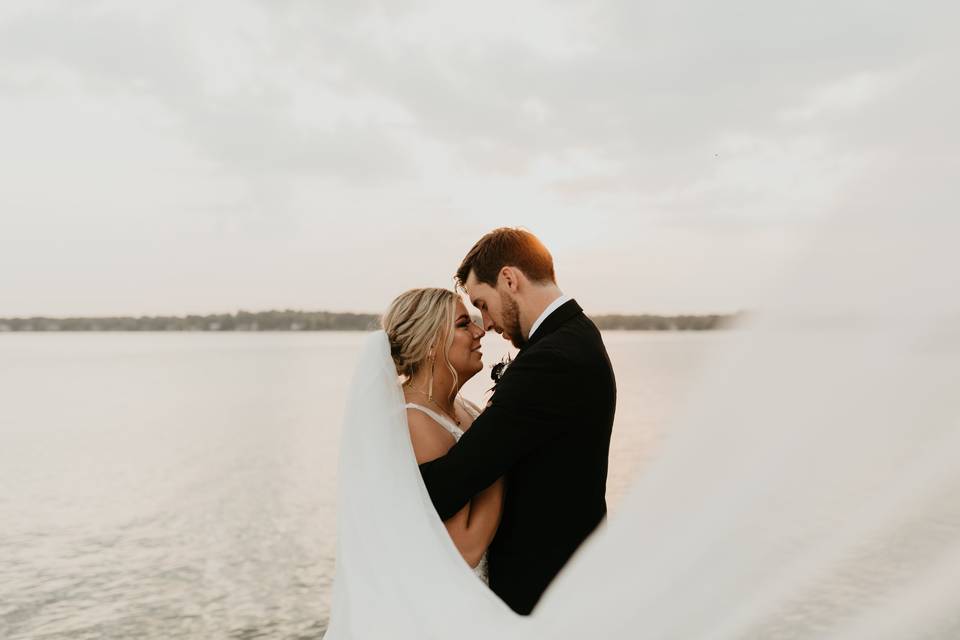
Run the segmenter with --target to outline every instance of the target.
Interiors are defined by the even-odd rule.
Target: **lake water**
[[[178,638],[319,638],[326,627],[334,558],[336,468],[343,400],[363,333],[93,333],[0,334],[0,637],[9,639]],[[608,490],[612,518],[624,492],[656,450],[709,350],[725,338],[723,333],[608,333],[603,334],[617,375],[619,394]],[[463,395],[481,404],[490,383],[488,367],[466,385]],[[484,338],[484,361],[489,365],[506,352],[506,343],[493,333]]]

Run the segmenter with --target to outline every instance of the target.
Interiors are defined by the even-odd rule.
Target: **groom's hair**
[[[531,232],[521,228],[500,227],[486,234],[473,246],[464,258],[455,274],[455,278],[459,286],[463,288],[472,270],[477,281],[495,288],[499,271],[505,266],[517,267],[531,281],[541,283],[556,282],[552,256],[540,240]]]

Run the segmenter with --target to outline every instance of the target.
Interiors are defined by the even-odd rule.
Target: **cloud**
[[[947,161],[956,136],[947,126],[958,92],[950,83],[955,5],[942,1],[918,7],[816,2],[786,6],[752,0],[740,3],[494,2],[469,8],[448,3],[282,0],[189,3],[69,2],[5,2],[0,13],[0,168],[10,184],[0,194],[0,271],[27,263],[37,276],[0,301],[17,310],[56,308],[57,274],[68,268],[83,274],[90,300],[125,300],[137,288],[116,286],[115,264],[136,264],[128,272],[156,283],[157,312],[209,305],[306,305],[320,285],[329,307],[374,307],[386,287],[371,268],[356,276],[350,289],[333,278],[354,253],[368,264],[379,250],[405,279],[426,279],[433,270],[446,274],[475,236],[499,224],[525,224],[547,237],[560,255],[572,257],[586,284],[610,269],[580,255],[616,255],[616,273],[656,272],[657,286],[645,284],[641,304],[662,309],[747,306],[736,291],[753,291],[788,242],[903,149]],[[624,278],[596,291],[596,305],[615,311],[630,280]],[[716,267],[691,258],[704,251],[728,263],[723,287]],[[642,237],[648,260],[628,248]],[[168,255],[176,255],[178,266],[169,277]],[[377,291],[364,305],[362,291]]]
[[[8,90],[20,95],[57,91],[95,96],[106,104],[132,95],[156,101],[180,127],[180,135],[227,171],[252,177],[265,174],[317,172],[349,179],[383,179],[403,172],[403,159],[382,121],[397,117],[374,96],[342,96],[321,86],[313,92],[308,78],[300,78],[288,68],[281,51],[275,51],[274,39],[284,41],[270,30],[272,16],[264,10],[243,12],[241,3],[231,8],[231,19],[180,6],[143,15],[139,7],[101,2],[96,10],[70,3],[6,19],[0,27],[0,51],[7,62],[4,76]],[[191,18],[206,26],[197,28]]]
[[[801,105],[789,108],[781,112],[781,118],[786,122],[806,121],[826,116],[854,114],[895,88],[899,74],[892,72],[881,73],[873,72],[861,72],[852,76],[815,88]]]

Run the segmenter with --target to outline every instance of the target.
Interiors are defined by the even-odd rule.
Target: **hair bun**
[[[381,320],[381,325],[387,336],[390,347],[391,356],[399,375],[411,378],[428,359],[430,350],[438,339],[447,339],[454,324],[456,295],[453,291],[437,288],[409,289],[392,302]]]
[[[402,356],[402,345],[396,341],[396,337],[394,335],[388,334],[388,338],[391,356],[399,373],[401,372],[405,365]]]

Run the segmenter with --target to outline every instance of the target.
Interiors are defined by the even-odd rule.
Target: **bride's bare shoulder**
[[[432,418],[420,410],[412,408],[407,408],[407,417],[408,427],[416,459],[418,464],[432,460],[442,456],[451,448],[455,441],[451,434]]]

